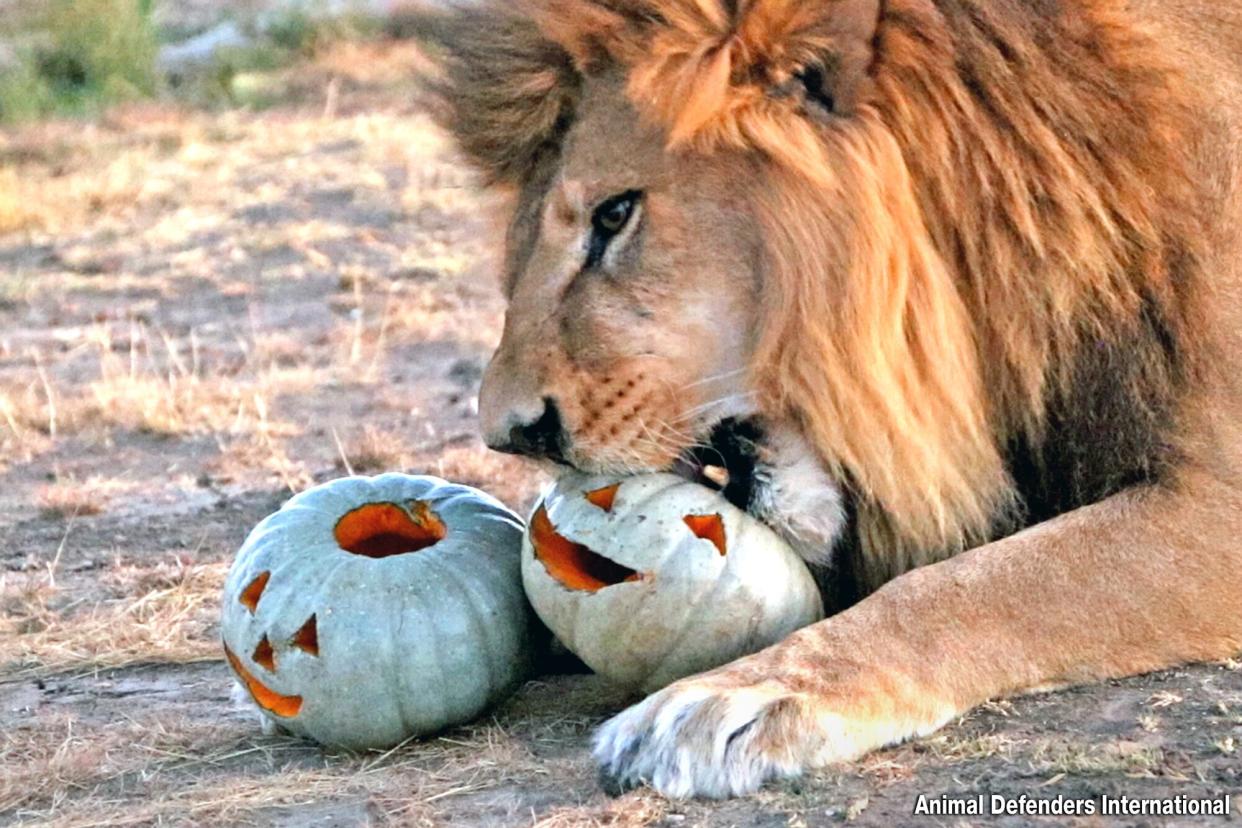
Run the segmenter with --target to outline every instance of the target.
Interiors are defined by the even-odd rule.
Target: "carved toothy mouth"
[[[540,505],[532,517],[530,527],[530,538],[535,557],[540,561],[552,578],[571,590],[593,592],[618,584],[642,580],[643,574],[600,555],[582,544],[577,543],[558,533],[547,514],[545,507]]]
[[[593,592],[623,583],[640,581],[651,577],[651,573],[640,572],[609,559],[586,546],[561,535],[553,525],[544,506],[540,505],[532,516],[530,526],[530,540],[534,555],[553,579],[571,590]],[[712,544],[721,557],[727,554],[727,540],[722,516],[717,513],[684,515],[683,522],[693,535]],[[611,512],[620,483],[587,492],[583,495],[587,501],[606,512]]]
[[[242,681],[253,699],[262,709],[282,718],[292,718],[300,712],[303,700],[301,696],[280,694],[265,685],[247,669],[228,647],[224,645],[224,651],[228,662],[235,673]]]

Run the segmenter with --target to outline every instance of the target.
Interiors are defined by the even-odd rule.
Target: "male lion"
[[[727,495],[773,526],[824,571],[838,614],[755,656],[671,685],[603,725],[594,748],[609,788],[648,783],[670,796],[725,796],[933,730],[988,698],[1126,675],[1242,652],[1242,16],[1241,0],[522,0],[481,0],[431,19],[446,124],[488,183],[512,195],[502,282],[510,304],[502,341],[482,383],[481,420],[488,444],[586,470],[617,473],[728,464]]]

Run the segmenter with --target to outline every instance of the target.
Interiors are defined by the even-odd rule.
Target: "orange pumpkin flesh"
[[[317,632],[317,618],[313,613],[310,617],[294,635],[291,640],[290,644],[314,656],[319,656],[319,646]]]
[[[713,543],[723,557],[726,553],[726,545],[725,532],[722,519],[718,513],[708,515],[688,515],[684,517],[684,522],[698,538],[705,539]]]
[[[591,503],[606,512],[611,512],[614,504],[616,495],[620,487],[620,483],[586,493],[585,498]]]
[[[603,588],[626,582],[641,580],[643,575],[594,552],[584,545],[575,543],[556,532],[542,504],[532,517],[530,529],[531,542],[535,557],[542,563],[550,575],[561,584],[573,590],[595,592]]]
[[[252,660],[270,672],[275,672],[276,667],[275,662],[275,654],[268,638],[265,634],[256,647],[252,655]]]
[[[294,717],[299,713],[302,705],[302,697],[282,695],[265,686],[246,669],[226,645],[224,649],[227,660],[234,671],[242,680],[255,702],[263,709],[275,715],[286,718]]]
[[[395,503],[376,503],[366,504],[345,514],[335,525],[334,536],[339,546],[346,551],[372,558],[381,558],[414,552],[430,547],[447,536],[447,527],[425,502],[411,501],[408,510]]]
[[[257,606],[269,580],[271,575],[270,571],[263,571],[239,594],[239,602],[247,608],[252,615],[256,612]]]

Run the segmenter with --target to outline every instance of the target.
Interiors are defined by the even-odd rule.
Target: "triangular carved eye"
[[[274,651],[267,636],[265,634],[256,647],[252,655],[252,660],[270,672],[275,672],[276,667]]]
[[[616,496],[620,486],[620,482],[610,486],[588,492],[584,495],[587,501],[606,512],[612,511]]]
[[[725,532],[722,519],[719,514],[710,514],[708,515],[688,515],[684,517],[684,521],[696,537],[707,540],[715,545],[720,555],[726,555],[726,543]]]
[[[263,571],[242,591],[238,599],[241,604],[247,608],[252,615],[256,612],[258,604],[269,580],[271,575],[270,571]]]
[[[291,639],[290,644],[316,657],[319,655],[319,645],[317,631],[317,622],[316,615],[312,614]]]

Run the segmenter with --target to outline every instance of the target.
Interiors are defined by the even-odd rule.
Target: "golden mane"
[[[754,152],[769,160],[770,174],[754,183],[767,243],[762,332],[752,374],[768,409],[798,419],[828,465],[858,494],[861,539],[892,572],[993,536],[1020,507],[1004,454],[1017,441],[1038,446],[1052,410],[1070,405],[1085,348],[1133,348],[1133,360],[1116,369],[1114,381],[1135,385],[1133,399],[1150,402],[1154,423],[1191,367],[1198,221],[1183,155],[1188,142],[1185,91],[1146,35],[1123,20],[1121,0],[1081,0],[1041,18],[1038,4],[1002,0],[525,0],[501,15],[533,42],[557,44],[560,63],[494,62],[482,109],[491,111],[490,122],[522,125],[500,164],[486,149],[468,151],[499,180],[512,172],[511,156],[554,144],[573,108],[576,74],[619,63],[627,71],[629,96],[639,111],[665,127],[674,151],[709,153],[723,147]],[[828,77],[834,114],[813,113],[793,89],[811,65]],[[530,91],[560,87],[533,107]],[[495,7],[474,19],[485,28]]]

